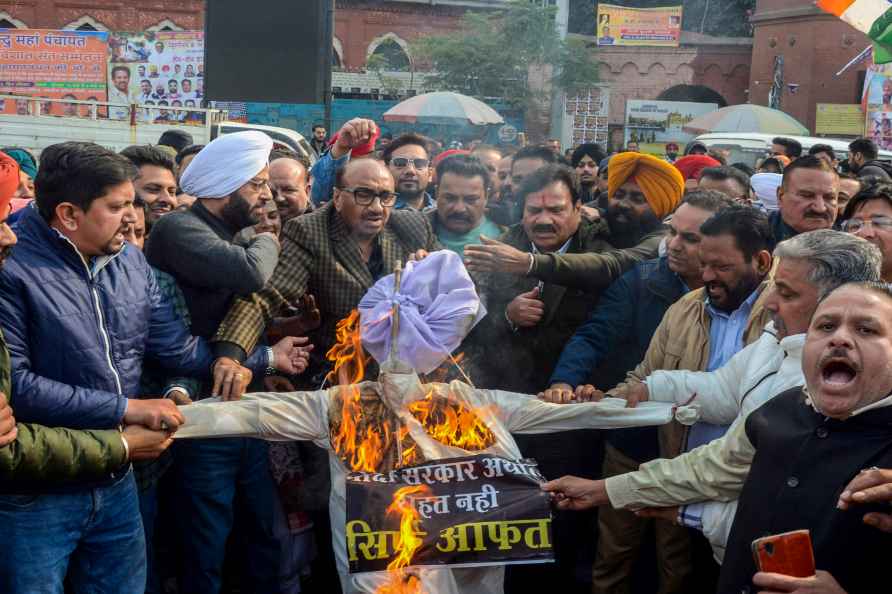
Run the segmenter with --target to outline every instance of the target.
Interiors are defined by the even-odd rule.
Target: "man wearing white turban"
[[[173,212],[158,221],[145,250],[150,264],[175,277],[184,294],[192,319],[192,333],[206,338],[213,335],[234,300],[262,289],[278,263],[279,241],[273,233],[257,233],[244,248],[232,242],[239,230],[256,224],[265,204],[271,200],[268,159],[273,143],[268,136],[255,130],[219,137],[206,146],[194,158],[180,180],[183,191],[198,198],[189,210]],[[234,521],[246,526],[247,573],[255,593],[278,592],[278,574],[281,545],[273,531],[281,522],[281,507],[268,466],[268,444],[257,440],[235,438],[213,441],[198,440],[180,444],[176,451],[177,479],[177,522],[184,559],[180,585],[182,591],[202,594],[220,591],[226,541]],[[232,359],[219,359],[214,367],[220,383],[202,391],[200,397],[219,395],[226,399],[241,393],[252,375]],[[293,362],[269,359],[268,366],[285,364],[284,373],[300,373],[305,366],[306,351],[296,347],[292,350]],[[233,502],[237,498],[243,502],[236,513]]]

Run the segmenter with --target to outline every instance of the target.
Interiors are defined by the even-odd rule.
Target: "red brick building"
[[[751,103],[767,105],[769,91],[773,79],[775,56],[782,55],[784,59],[784,86],[780,107],[814,131],[817,103],[859,104],[866,66],[862,63],[838,77],[834,76],[840,69],[869,45],[869,40],[862,34],[832,15],[824,13],[815,7],[812,0],[758,0],[756,11],[751,20],[754,26],[752,62],[749,90]]]
[[[61,0],[0,0],[0,27],[47,29],[88,29],[115,31],[139,31],[153,29],[184,30],[199,30],[203,28],[204,18],[204,0],[141,0],[137,2],[120,0],[95,0],[83,1]]]

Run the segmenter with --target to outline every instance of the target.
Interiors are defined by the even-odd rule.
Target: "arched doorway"
[[[702,103],[717,103],[720,108],[728,106],[727,100],[719,93],[709,87],[701,85],[694,85],[680,84],[669,88],[660,93],[657,98],[658,100],[677,101],[695,102]]]

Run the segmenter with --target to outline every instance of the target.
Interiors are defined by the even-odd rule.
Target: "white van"
[[[754,167],[757,161],[771,154],[772,139],[780,136],[797,140],[802,146],[804,155],[814,144],[825,144],[830,146],[834,149],[837,159],[841,162],[848,158],[848,146],[851,140],[827,138],[795,136],[780,134],[743,133],[711,133],[698,136],[695,141],[703,142],[708,148],[719,148],[730,152],[728,164],[742,162]],[[879,160],[892,160],[892,151],[879,150]]]

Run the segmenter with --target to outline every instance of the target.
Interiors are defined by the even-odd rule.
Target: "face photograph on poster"
[[[203,98],[203,54],[204,50],[203,31],[163,31],[138,33],[114,33],[109,40],[108,86],[109,90],[109,102],[123,106],[133,103],[144,105],[172,107],[201,107]],[[146,122],[200,124],[200,118],[186,112],[155,109],[140,109],[138,116],[140,120]],[[111,108],[112,117],[122,119],[128,116],[129,110],[122,108]]]

